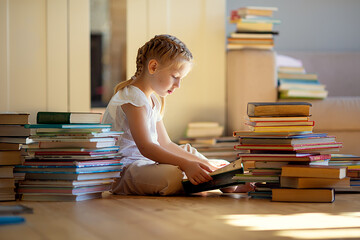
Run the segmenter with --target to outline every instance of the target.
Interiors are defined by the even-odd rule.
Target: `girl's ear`
[[[158,64],[157,60],[153,59],[151,59],[148,64],[148,68],[149,74],[154,74],[158,68],[159,66],[159,62]]]

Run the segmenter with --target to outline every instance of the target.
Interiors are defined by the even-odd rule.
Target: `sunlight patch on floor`
[[[360,228],[355,228],[357,229],[320,229],[304,230],[300,230],[280,231],[276,233],[277,236],[294,238],[295,239],[328,239],[349,238],[359,238],[360,236]]]
[[[252,214],[226,215],[219,217],[227,224],[238,227],[244,227],[248,230],[253,231],[277,231],[276,235],[284,237],[290,237],[300,239],[315,239],[336,238],[340,237],[345,238],[349,238],[360,237],[360,212],[348,212],[334,215],[327,213],[303,213],[287,215],[273,214]]]

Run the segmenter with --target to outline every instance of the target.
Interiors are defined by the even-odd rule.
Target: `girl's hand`
[[[202,163],[194,161],[187,161],[182,164],[181,168],[185,173],[191,183],[195,185],[212,180],[212,177],[206,172],[212,172],[212,171],[209,166],[206,165]]]

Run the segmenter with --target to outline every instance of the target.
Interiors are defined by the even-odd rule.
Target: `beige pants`
[[[184,178],[184,174],[178,166],[167,164],[159,164],[149,160],[137,160],[126,167],[123,171],[120,178],[113,184],[112,191],[114,194],[131,195],[174,195],[183,193],[182,180]],[[201,158],[207,159],[195,149],[188,144],[180,146],[187,151]]]

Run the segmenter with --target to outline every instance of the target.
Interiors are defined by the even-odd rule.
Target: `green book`
[[[37,115],[37,123],[40,124],[64,124],[85,123],[90,123],[97,124],[101,122],[101,118],[102,114],[101,113],[85,112],[38,112]]]

